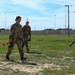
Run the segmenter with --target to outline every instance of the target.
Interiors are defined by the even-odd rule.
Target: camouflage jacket
[[[11,26],[11,36],[15,39],[23,39],[23,34],[22,25],[15,23]]]
[[[31,27],[29,26],[24,25],[23,28],[23,37],[30,37],[31,39]]]

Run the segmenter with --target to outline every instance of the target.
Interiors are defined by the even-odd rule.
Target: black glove
[[[28,40],[30,43],[31,39],[31,38],[29,38]]]
[[[12,48],[13,47],[13,43],[12,42],[10,43],[9,41],[8,46],[10,48]]]

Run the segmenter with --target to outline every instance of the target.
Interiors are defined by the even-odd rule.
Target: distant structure
[[[31,33],[34,34],[66,34],[67,35],[68,34],[68,30],[66,29],[56,29],[58,30],[50,29],[47,29],[43,30],[32,30]],[[0,34],[10,34],[10,30],[0,29]],[[70,29],[70,34],[75,34],[75,30]]]

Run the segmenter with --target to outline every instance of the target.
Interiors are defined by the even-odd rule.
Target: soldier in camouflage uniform
[[[26,25],[23,26],[23,33],[24,41],[22,46],[23,48],[25,44],[26,46],[26,51],[29,52],[28,41],[31,41],[31,27],[29,25],[29,21],[26,22]]]
[[[10,60],[9,57],[9,56],[11,53],[15,44],[17,44],[18,49],[19,51],[20,57],[22,61],[26,60],[26,58],[24,58],[24,53],[22,48],[23,38],[23,34],[22,25],[20,25],[21,19],[20,15],[19,17],[18,15],[15,20],[16,21],[11,27],[11,33],[9,37],[8,51],[6,54],[6,59]]]

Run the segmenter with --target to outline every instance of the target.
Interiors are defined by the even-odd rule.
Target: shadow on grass
[[[43,54],[40,52],[27,52],[30,54]]]
[[[18,64],[27,65],[32,65],[37,66],[37,64],[32,62],[27,61],[21,62],[21,61],[9,60],[5,60],[8,61]]]

